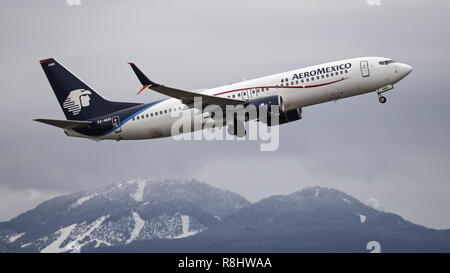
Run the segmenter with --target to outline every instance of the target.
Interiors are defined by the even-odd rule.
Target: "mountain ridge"
[[[0,223],[0,251],[27,252],[212,252],[366,252],[365,245],[371,240],[381,241],[383,249],[390,252],[405,251],[450,251],[450,230],[436,230],[414,224],[395,214],[374,209],[342,191],[323,187],[308,187],[286,195],[276,195],[251,203],[240,195],[223,189],[219,189],[193,179],[170,179],[164,178],[142,179],[138,178],[111,184],[89,192],[78,192],[53,198],[42,203],[35,208],[19,215],[7,222]]]

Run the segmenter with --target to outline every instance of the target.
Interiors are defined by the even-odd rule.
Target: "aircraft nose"
[[[402,63],[399,63],[398,65],[399,69],[399,73],[401,77],[402,78],[406,77],[408,75],[412,72],[412,67],[410,65]]]

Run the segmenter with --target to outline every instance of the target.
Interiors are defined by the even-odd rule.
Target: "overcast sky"
[[[368,6],[365,0],[243,1],[123,1],[82,0],[81,6],[68,6],[65,0],[15,1],[0,2],[1,61],[0,66],[1,88],[0,113],[4,120],[0,136],[0,220],[7,220],[58,194],[93,189],[119,180],[140,177],[187,177],[196,178],[215,186],[234,191],[253,201],[275,194],[286,194],[313,185],[332,187],[350,194],[364,202],[374,197],[388,211],[396,213],[413,222],[435,228],[450,228],[450,134],[449,49],[450,1],[381,0],[382,6]],[[189,90],[213,87],[330,61],[360,56],[385,56],[411,65],[414,71],[386,94],[388,101],[382,106],[374,93],[305,108],[303,120],[280,126],[280,148],[273,152],[261,152],[256,141],[239,142],[175,141],[171,138],[139,141],[103,141],[97,143],[89,140],[66,137],[62,130],[34,122],[33,118],[65,118],[39,63],[40,59],[54,57],[107,99],[121,101],[148,102],[165,97],[148,90],[136,97],[140,84],[126,63],[132,60],[153,79],[166,85]]]

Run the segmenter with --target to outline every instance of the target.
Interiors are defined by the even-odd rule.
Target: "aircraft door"
[[[116,133],[120,133],[121,131],[120,122],[120,118],[119,116],[115,116],[113,117],[112,118],[112,125],[115,130],[114,132]]]
[[[362,77],[368,77],[370,76],[369,65],[367,60],[364,60],[360,62],[360,66]]]

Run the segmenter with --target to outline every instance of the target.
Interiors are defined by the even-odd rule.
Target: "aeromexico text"
[[[293,79],[292,80],[300,79],[309,77],[323,74],[328,73],[335,72],[351,68],[352,64],[350,63],[344,63],[342,64],[333,66],[318,68],[319,69],[303,72],[296,74],[293,75]]]

